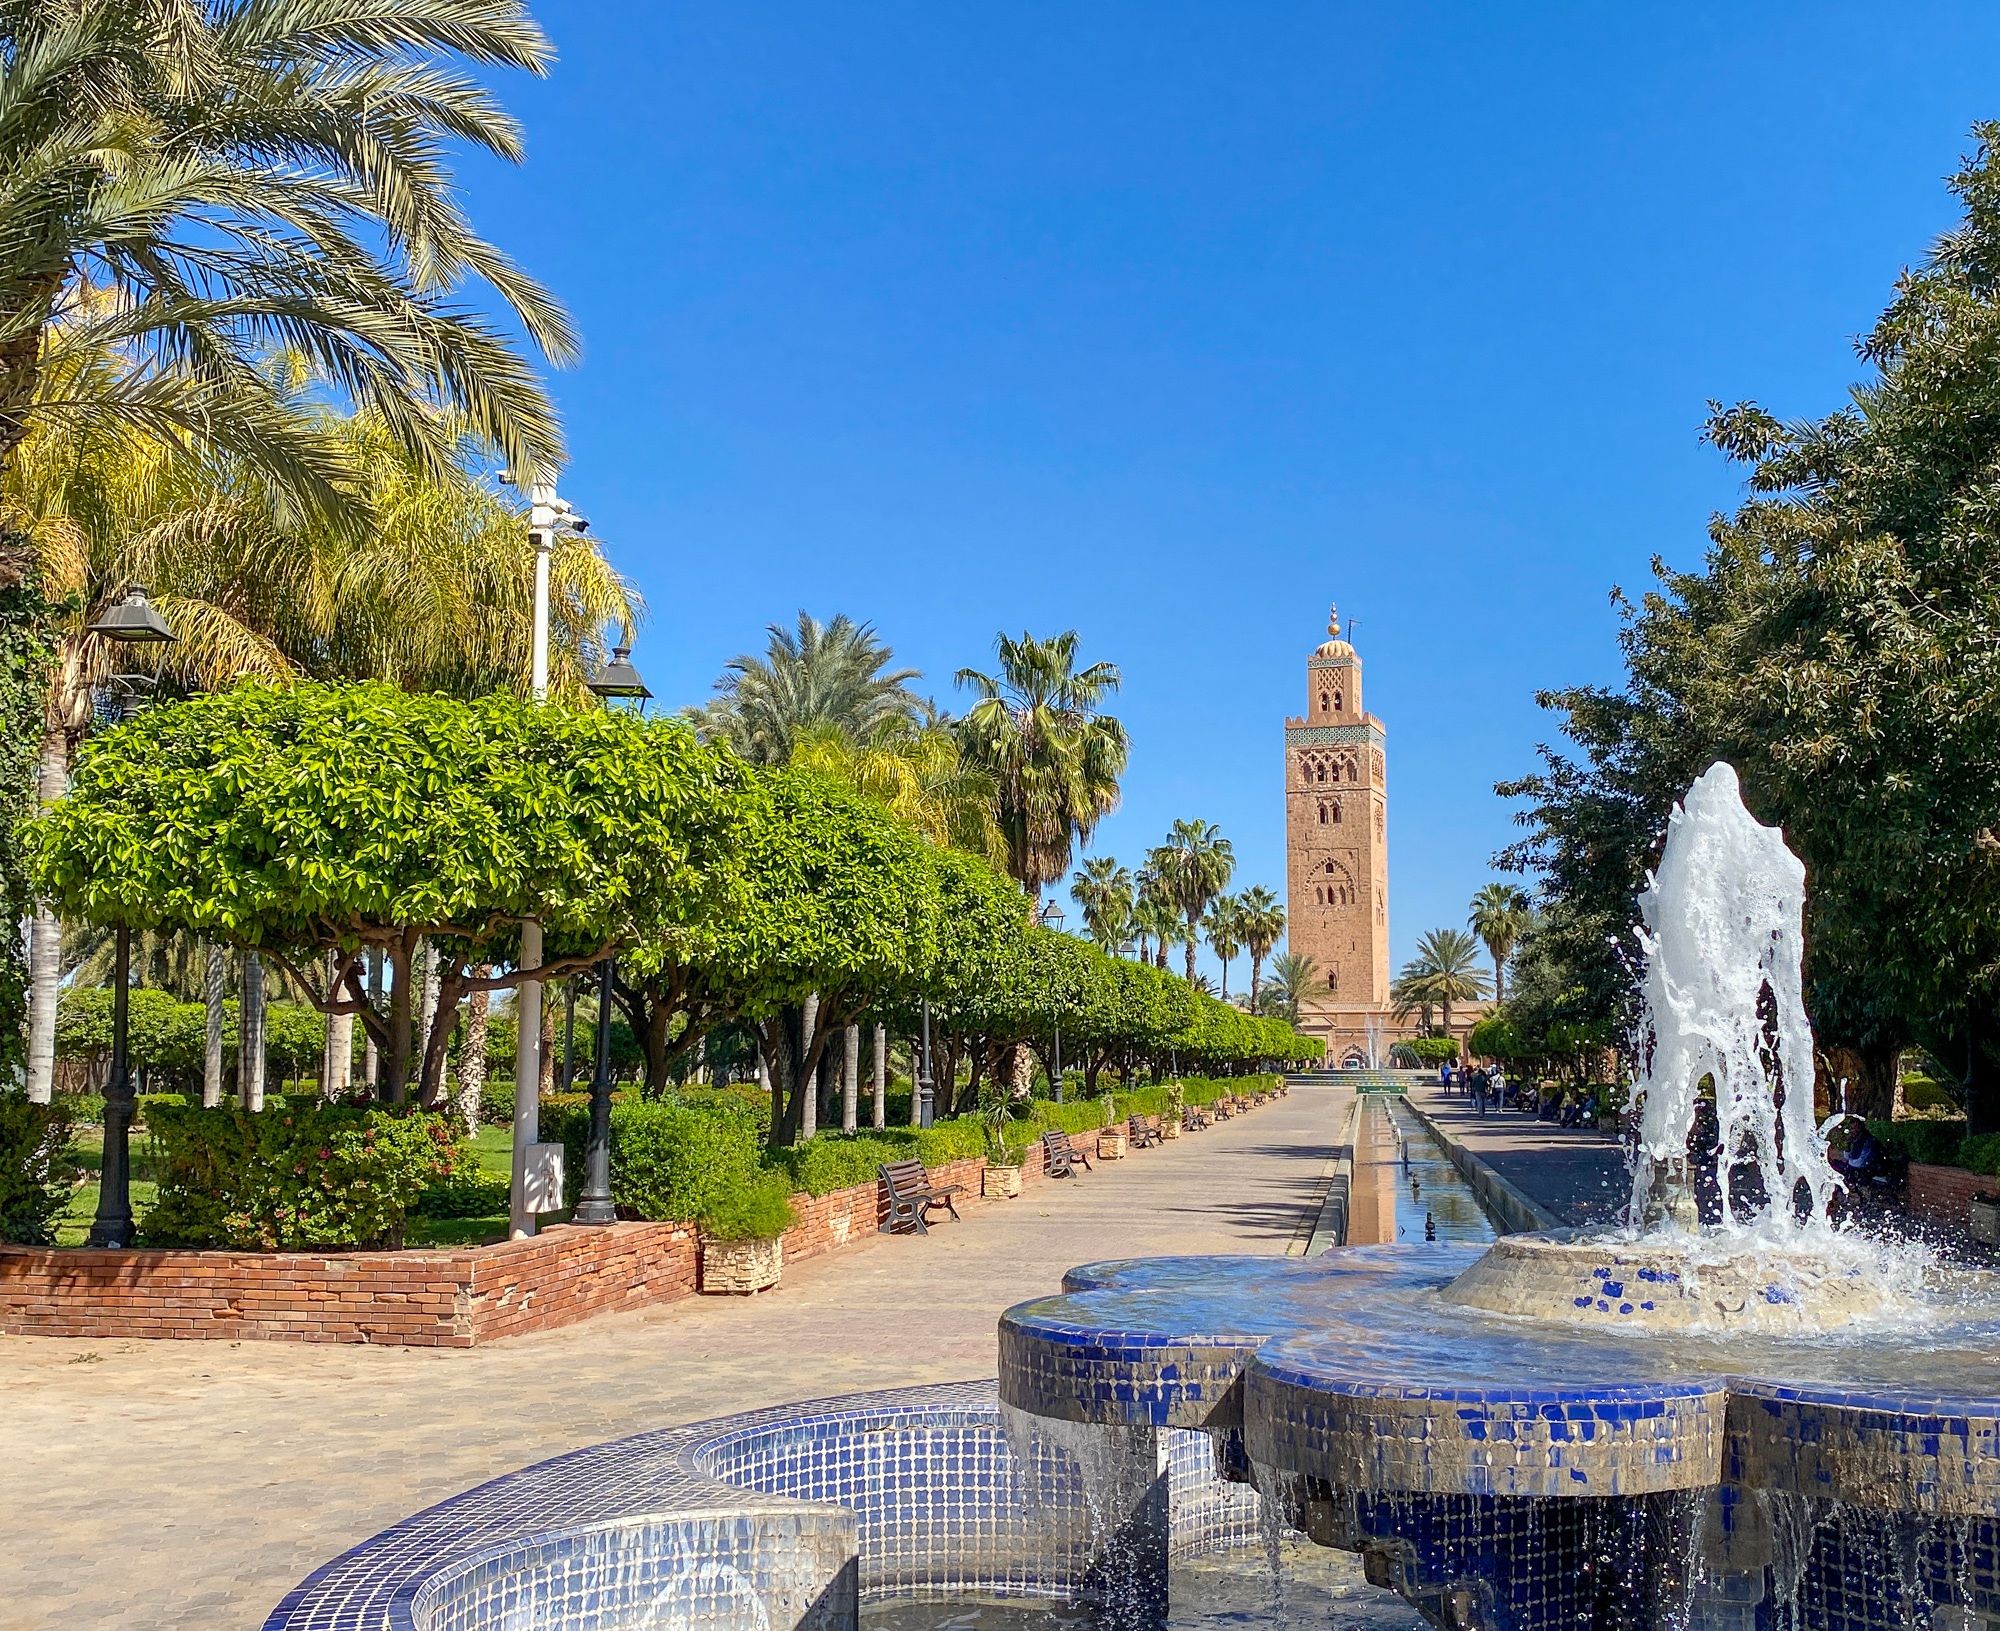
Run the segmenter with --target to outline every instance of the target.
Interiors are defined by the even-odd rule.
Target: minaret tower
[[[1301,1027],[1328,1039],[1328,1064],[1379,1063],[1386,1048],[1390,978],[1388,944],[1384,725],[1362,707],[1362,664],[1353,646],[1342,636],[1336,608],[1329,619],[1328,638],[1306,659],[1307,712],[1284,722],[1289,950],[1315,960],[1313,993],[1301,1003]]]

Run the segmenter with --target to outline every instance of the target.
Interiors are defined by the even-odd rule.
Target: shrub
[[[54,1245],[56,1222],[67,1204],[70,1187],[78,1172],[72,1142],[75,1119],[73,1107],[61,1098],[47,1105],[31,1103],[24,1096],[0,1093],[0,1240],[27,1245]]]
[[[2000,1132],[1965,1139],[1957,1154],[1957,1164],[1973,1172],[1991,1176],[2000,1176]]]
[[[1957,1113],[1959,1107],[1956,1100],[1948,1089],[1930,1077],[1912,1074],[1904,1077],[1902,1083],[1904,1104],[1912,1111]]]
[[[436,1218],[476,1218],[506,1214],[510,1208],[511,1182],[508,1177],[486,1172],[472,1147],[458,1144],[452,1152],[449,1169],[421,1194],[415,1209],[424,1216]]]
[[[514,1118],[515,1087],[511,1072],[504,1076],[489,1075],[482,1085],[480,1098],[479,1113],[482,1124],[497,1126],[511,1125]]]
[[[1458,1060],[1459,1048],[1455,1040],[1445,1037],[1421,1037],[1397,1044],[1399,1048],[1406,1050],[1425,1066],[1434,1068],[1443,1063]]]
[[[1871,1120],[1868,1124],[1871,1132],[1886,1145],[1915,1163],[1936,1165],[1955,1165],[1959,1159],[1960,1147],[1965,1141],[1965,1123],[1961,1120],[1907,1120],[1901,1121]]]
[[[253,1114],[233,1105],[211,1109],[155,1103],[148,1111],[160,1188],[157,1202],[141,1223],[146,1244],[269,1250],[292,1250],[398,1243],[406,1217],[427,1188],[455,1173],[462,1159],[447,1117],[425,1113],[351,1109],[304,1099]]]
[[[797,1221],[790,1203],[788,1183],[781,1173],[772,1172],[730,1189],[711,1202],[698,1220],[706,1235],[717,1241],[757,1240],[776,1239]]]
[[[641,1218],[660,1221],[700,1219],[726,1195],[754,1183],[759,1171],[760,1138],[751,1116],[715,1107],[632,1099],[613,1103],[610,1124],[612,1197],[619,1209]],[[543,1137],[564,1144],[566,1201],[573,1206],[581,1189],[589,1127],[588,1102],[565,1104],[543,1100]]]

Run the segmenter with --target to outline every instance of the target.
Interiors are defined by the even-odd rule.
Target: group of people
[[[1440,1066],[1440,1079],[1443,1092],[1448,1096],[1456,1089],[1472,1099],[1479,1114],[1484,1115],[1489,1102],[1500,1108],[1505,1108],[1516,1090],[1498,1065],[1489,1069],[1481,1064],[1463,1068],[1447,1061]]]

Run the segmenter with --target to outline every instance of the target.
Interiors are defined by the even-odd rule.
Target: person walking
[[[1472,1074],[1471,1091],[1476,1111],[1482,1118],[1486,1112],[1488,1080],[1485,1070],[1477,1067]]]

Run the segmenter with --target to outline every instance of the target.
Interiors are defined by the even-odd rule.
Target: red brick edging
[[[689,1223],[631,1223],[604,1228],[551,1227],[533,1239],[438,1251],[315,1253],[151,1250],[117,1251],[0,1245],[0,1334],[93,1338],[208,1338],[463,1347],[688,1296],[695,1292],[699,1249],[695,1228]],[[887,1190],[878,1182],[829,1193],[792,1197],[798,1221],[783,1239],[789,1262],[820,1256],[874,1235],[887,1216]],[[985,1160],[971,1158],[933,1169],[940,1182],[963,1185],[959,1203],[979,1202]],[[1031,1153],[1023,1179],[1043,1177],[1040,1145]]]
[[[2000,1195],[2000,1178],[1955,1167],[1938,1166],[1912,1162],[1908,1169],[1908,1208],[1912,1215],[1923,1220],[1962,1229],[1969,1225],[1971,1201],[1979,1194]]]

